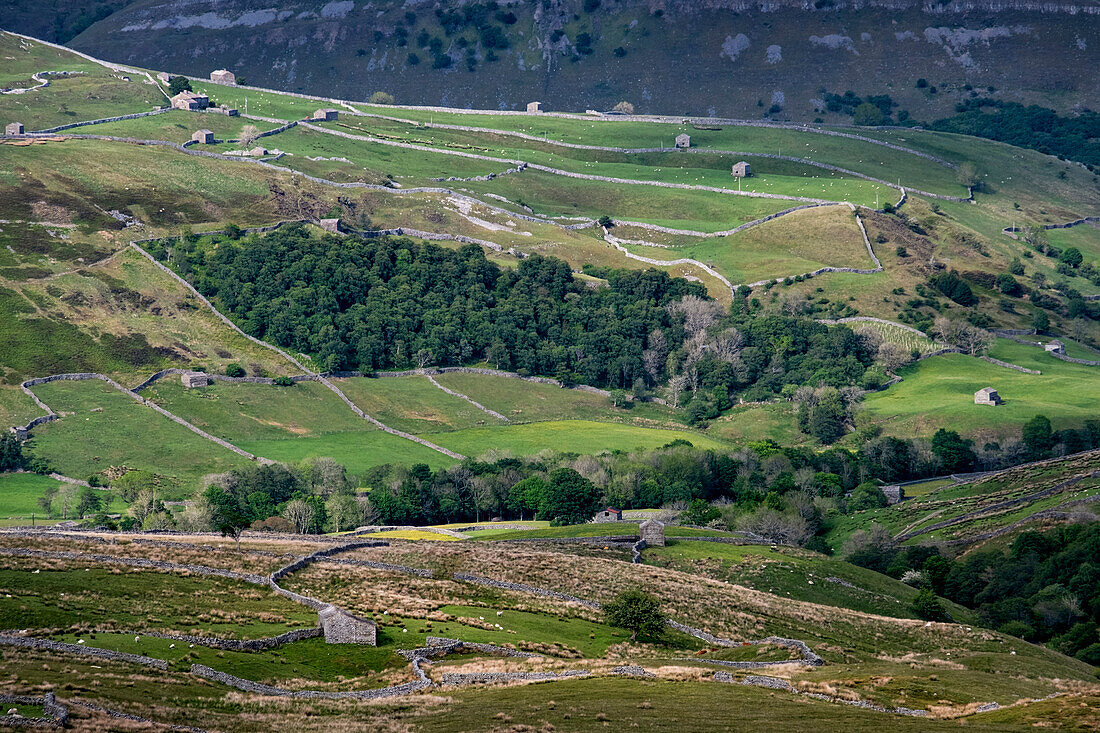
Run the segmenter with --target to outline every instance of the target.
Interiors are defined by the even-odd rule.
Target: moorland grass
[[[277,635],[293,628],[308,627],[316,624],[316,613],[263,588],[240,581],[217,577],[185,576],[112,567],[74,567],[54,561],[54,566],[36,573],[27,568],[20,569],[18,559],[8,560],[0,571],[0,626],[5,629],[93,629],[98,626],[127,630],[142,629],[189,633],[194,629],[222,638],[247,639]]]
[[[820,604],[903,618],[917,618],[910,606],[918,590],[887,576],[825,555],[789,548],[770,549],[762,546],[725,544],[677,539],[662,547],[647,548],[643,555],[645,562],[703,574],[777,595]],[[946,602],[951,617],[958,623],[976,623],[973,612],[957,604]],[[717,560],[719,565],[704,564],[701,571],[697,565],[698,560]],[[831,579],[838,579],[853,584],[855,588],[846,586]]]

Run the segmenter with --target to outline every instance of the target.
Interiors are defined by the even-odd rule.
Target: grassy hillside
[[[1056,360],[1038,348],[1001,339],[990,353],[992,357],[1030,369],[1042,371],[1040,375],[1022,373],[967,356],[952,354],[930,358],[902,371],[902,382],[883,392],[868,395],[864,403],[864,419],[894,434],[930,435],[943,426],[973,434],[980,431],[987,435],[1014,436],[1022,424],[1037,414],[1058,415],[1060,422],[1077,426],[1096,415],[1100,405],[1098,368]],[[997,389],[1005,403],[994,407],[973,404],[973,393],[986,386]]]

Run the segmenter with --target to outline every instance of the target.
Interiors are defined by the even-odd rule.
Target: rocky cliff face
[[[1100,67],[1100,5],[1065,0],[1049,2],[985,0],[944,3],[884,0],[550,0],[537,3],[373,0],[299,0],[273,4],[268,0],[137,0],[95,23],[72,42],[73,47],[107,58],[167,70],[204,74],[215,68],[228,67],[252,84],[363,99],[378,89],[391,92],[399,102],[515,109],[536,98],[552,109],[606,109],[621,100],[631,101],[640,112],[841,121],[846,117],[826,109],[824,93],[888,94],[917,120],[949,115],[958,101],[995,88],[996,97],[1068,110],[1076,106],[1096,107],[1100,97],[1100,75],[1081,72]]]

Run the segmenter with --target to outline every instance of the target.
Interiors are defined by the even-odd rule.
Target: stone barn
[[[6,125],[5,130],[5,134],[10,135],[20,135],[24,134],[24,125],[19,122],[13,122]]]
[[[213,131],[206,129],[201,129],[192,134],[192,141],[202,144],[213,144],[215,140]]]
[[[207,95],[202,94],[189,91],[184,91],[170,98],[171,106],[175,109],[194,111],[206,109],[209,105],[209,99]]]
[[[732,176],[740,178],[752,176],[750,164],[744,161],[740,161],[732,166]]]
[[[356,616],[342,609],[332,606],[328,606],[318,613],[319,623],[323,629],[326,643],[331,644],[363,644],[377,646],[376,636],[377,632],[376,625],[373,621]]]
[[[665,525],[661,522],[655,519],[650,519],[641,523],[639,528],[641,539],[645,541],[647,546],[665,546]]]
[[[340,233],[340,222],[339,218],[325,218],[320,220],[320,227],[326,231],[333,233]]]
[[[162,82],[166,84],[170,83],[171,79],[171,75],[166,72],[160,72],[155,76]]]
[[[888,505],[898,504],[904,500],[904,489],[899,485],[888,485],[881,488],[887,499]]]
[[[212,72],[210,78],[211,82],[234,85],[236,84],[236,78],[234,73],[224,69],[220,69]]]
[[[327,108],[316,110],[312,115],[311,119],[314,121],[334,121],[338,119],[338,113],[337,109]]]
[[[1001,404],[1001,400],[996,390],[990,387],[986,387],[978,391],[974,394],[974,404],[994,405],[993,406]]]
[[[245,152],[246,157],[252,157],[257,158],[262,157],[268,155],[268,150],[262,147],[257,146]]]
[[[691,147],[691,138],[687,133],[676,136],[675,141],[675,147],[681,149],[686,149]]]
[[[615,522],[622,521],[622,512],[620,509],[613,507],[608,507],[596,513],[594,521],[598,523]]]
[[[528,103],[526,107],[527,112],[532,113],[543,113],[543,102],[534,101]]]
[[[1065,344],[1059,340],[1053,340],[1043,345],[1046,352],[1061,354],[1065,354]]]
[[[181,381],[184,387],[189,389],[209,386],[210,379],[207,374],[200,372],[187,372],[181,375]]]

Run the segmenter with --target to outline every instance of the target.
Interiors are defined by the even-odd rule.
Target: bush
[[[225,368],[225,376],[233,378],[240,378],[246,376],[246,372],[243,366],[238,363],[230,363]]]
[[[376,91],[370,96],[369,101],[371,104],[380,105],[394,105],[395,99],[393,95],[383,91]]]
[[[187,77],[181,76],[174,76],[169,79],[169,90],[170,96],[174,96],[184,91],[192,91],[191,83]]]
[[[24,459],[21,442],[11,432],[6,432],[0,435],[0,471],[4,471],[15,470],[23,467],[24,463]]]
[[[604,612],[606,620],[609,625],[630,630],[632,634],[631,639],[636,640],[640,633],[643,637],[658,638],[665,628],[665,619],[661,613],[656,599],[640,589],[630,589],[619,594],[610,602],[604,605]]]
[[[950,617],[941,601],[931,589],[926,588],[919,591],[910,606],[911,610],[920,618],[929,621],[951,621]]]
[[[1003,624],[997,629],[1002,633],[1006,634],[1027,640],[1034,638],[1035,633],[1035,629],[1022,621],[1014,620]]]
[[[275,386],[286,387],[290,387],[295,385],[297,383],[289,377],[285,376],[279,376],[273,380]]]

